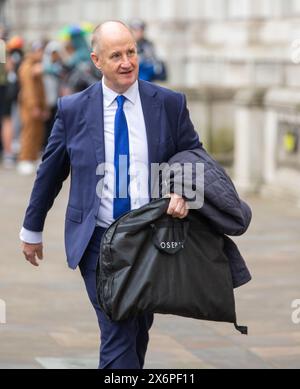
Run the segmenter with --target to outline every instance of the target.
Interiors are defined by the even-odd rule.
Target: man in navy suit
[[[101,237],[106,228],[114,221],[114,176],[108,168],[101,173],[97,167],[104,163],[114,163],[116,113],[119,108],[119,95],[124,101],[123,110],[128,129],[130,170],[130,209],[135,209],[151,201],[151,190],[149,169],[152,163],[167,162],[169,158],[177,152],[196,148],[200,146],[199,140],[190,120],[184,95],[160,87],[138,79],[138,64],[136,44],[128,27],[121,22],[109,21],[98,26],[93,33],[91,57],[95,65],[103,73],[103,79],[82,92],[60,99],[55,123],[36,178],[20,236],[25,257],[32,265],[37,266],[43,257],[42,233],[46,216],[61,188],[64,180],[71,174],[71,185],[65,223],[65,244],[68,263],[70,268],[74,269],[79,265],[90,300],[95,308],[101,333],[100,368],[142,368],[149,338],[148,333],[153,321],[153,315],[149,314],[130,319],[120,323],[109,321],[101,311],[98,305],[96,295],[96,278],[95,273]],[[185,218],[189,212],[185,199],[176,194],[172,194],[167,213],[177,218]],[[97,188],[100,178],[104,180],[100,197]],[[141,163],[148,168],[142,174],[138,174]]]

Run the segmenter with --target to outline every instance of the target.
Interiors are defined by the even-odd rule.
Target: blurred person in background
[[[22,62],[24,58],[24,52],[25,42],[23,38],[19,36],[15,36],[9,40],[8,44],[8,48],[11,53],[11,56],[14,64],[16,76],[17,77],[16,82],[16,99],[13,103],[12,108],[12,121],[14,136],[12,143],[12,149],[15,156],[19,155],[20,147],[20,143],[21,123],[19,105],[18,101],[20,88],[19,75],[19,69]]]
[[[46,46],[44,51],[43,62],[43,77],[45,90],[46,102],[49,112],[49,117],[45,125],[46,130],[44,142],[44,147],[46,147],[54,122],[57,106],[57,99],[61,94],[61,90],[62,80],[65,73],[64,67],[61,55],[62,48],[61,44],[55,41],[50,41]]]
[[[44,48],[43,43],[39,41],[35,41],[31,46],[31,50],[26,56],[19,69],[20,89],[20,93],[19,97],[21,118],[22,128],[21,132],[20,149],[18,168],[18,172],[23,175],[28,175],[33,173],[36,168],[36,163],[39,159],[45,135],[45,122],[49,115],[47,108],[46,97],[43,79],[43,68],[42,63]]]
[[[5,69],[5,65],[4,63],[0,63],[0,122],[1,122],[3,111],[4,102],[5,90],[6,78]]]
[[[70,40],[66,44],[66,50],[68,57],[64,60],[67,71],[67,76],[65,80],[66,87],[64,95],[82,91],[100,79],[96,72],[90,57],[90,53],[91,51],[86,39],[84,31],[80,27],[72,26],[70,33]]]
[[[0,63],[0,134],[1,136],[2,129],[2,120],[4,108],[4,106],[5,90],[6,80],[5,63]],[[4,26],[1,23],[0,26],[0,39],[4,41],[5,43],[6,33]],[[2,146],[1,137],[0,135],[0,153],[2,150]]]
[[[0,63],[0,135],[2,132],[2,127],[1,123],[2,123],[3,110],[4,106],[5,90],[6,80],[5,69],[5,65],[4,63]],[[2,144],[0,140],[0,152],[2,148]]]
[[[130,27],[135,39],[137,43],[138,54],[139,58],[139,78],[150,82],[155,80],[166,81],[167,77],[167,72],[165,63],[157,57],[154,45],[151,41],[146,38],[146,23],[139,19],[135,19],[130,22]]]
[[[5,67],[6,79],[3,109],[2,130],[1,136],[3,149],[3,166],[6,168],[12,168],[15,164],[15,154],[13,148],[13,140],[15,131],[14,124],[16,121],[12,119],[18,114],[16,110],[19,91],[18,71],[23,59],[23,38],[16,36],[10,39],[7,43],[6,50],[7,48],[6,63]]]

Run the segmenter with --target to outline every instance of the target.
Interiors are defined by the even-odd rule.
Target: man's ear
[[[97,54],[93,51],[92,51],[90,55],[91,58],[94,64],[97,69],[101,70],[100,61],[100,60]]]

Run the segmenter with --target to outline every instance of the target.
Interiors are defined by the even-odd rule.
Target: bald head
[[[120,94],[124,93],[137,80],[139,68],[136,42],[130,30],[123,22],[117,21],[110,21],[99,25],[95,30],[92,37],[92,44],[93,50],[91,54],[91,58],[96,66],[102,73],[104,82],[106,86]]]
[[[121,21],[106,21],[106,22],[99,24],[94,30],[92,34],[91,44],[93,51],[99,55],[103,47],[107,45],[111,41],[119,40],[121,35],[124,38],[131,39],[135,44],[135,39],[130,29],[126,24]]]

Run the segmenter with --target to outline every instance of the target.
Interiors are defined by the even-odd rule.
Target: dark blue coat
[[[246,232],[251,221],[252,214],[250,208],[239,196],[230,178],[220,164],[215,161],[202,147],[196,149],[183,151],[176,154],[168,161],[169,165],[177,163],[183,164],[186,163],[204,163],[204,205],[198,210],[207,220],[213,227],[216,233],[224,235],[224,251],[228,258],[230,264],[233,282],[233,286],[236,288],[250,281],[251,276],[245,262],[236,245],[227,235],[234,236],[241,235]]]

